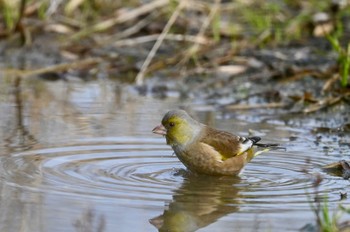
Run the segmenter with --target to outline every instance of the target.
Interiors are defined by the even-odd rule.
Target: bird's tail
[[[275,149],[279,149],[286,150],[286,148],[282,146],[279,145],[281,144],[273,143],[257,143],[262,139],[259,137],[255,136],[253,137],[249,137],[250,140],[253,141],[253,145],[258,146],[256,147],[269,148],[275,150]]]
[[[280,146],[279,144],[269,143],[265,144],[261,143],[255,143],[257,144],[253,144],[257,146],[257,147],[268,148],[269,148],[273,150],[277,150],[281,149],[282,150],[286,150],[286,147]]]

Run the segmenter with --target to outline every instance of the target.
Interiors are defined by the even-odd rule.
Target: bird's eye
[[[169,125],[171,127],[175,126],[175,123],[174,122],[170,122]]]

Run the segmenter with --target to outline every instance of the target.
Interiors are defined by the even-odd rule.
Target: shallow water
[[[315,134],[310,131],[317,126],[338,126],[336,120],[318,122],[312,119],[282,120],[269,116],[269,120],[244,110],[239,117],[225,112],[201,111],[205,108],[175,98],[158,99],[150,95],[141,96],[131,87],[106,80],[102,81],[83,82],[78,80],[52,82],[28,79],[16,83],[12,80],[2,80],[0,104],[0,136],[1,140],[0,175],[0,231],[157,231],[157,226],[162,231],[209,231],[296,231],[308,223],[315,223],[309,201],[317,195],[328,196],[331,209],[335,209],[340,201],[339,192],[348,192],[350,182],[339,177],[331,176],[321,171],[320,166],[343,159],[349,159],[349,136],[345,134]],[[162,138],[151,133],[152,128],[158,124],[165,111],[185,105],[201,122],[242,135],[248,135],[248,130],[252,130],[255,135],[263,137],[264,141],[284,144],[287,149],[265,153],[255,158],[239,177],[211,177],[194,175],[186,171]],[[318,173],[324,178],[317,190],[313,187],[314,177]]]

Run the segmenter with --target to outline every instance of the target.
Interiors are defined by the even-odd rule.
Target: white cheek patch
[[[240,137],[240,139],[239,139],[241,143],[240,144],[240,148],[238,154],[239,155],[250,149],[253,145],[253,141],[249,139],[244,137]]]

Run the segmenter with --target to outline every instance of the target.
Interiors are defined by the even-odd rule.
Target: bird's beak
[[[162,125],[159,125],[155,127],[152,131],[153,133],[165,136],[167,133],[167,132],[166,128]]]

